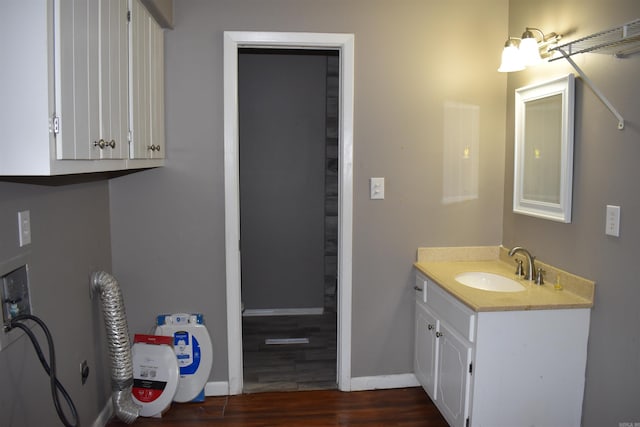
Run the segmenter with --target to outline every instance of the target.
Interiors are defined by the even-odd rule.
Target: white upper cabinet
[[[163,30],[156,22],[139,0],[130,0],[131,20],[129,41],[130,67],[130,89],[131,109],[130,113],[131,131],[131,141],[129,154],[131,159],[164,159],[164,150],[164,35]]]
[[[0,53],[4,63],[0,70],[0,127],[3,132],[0,141],[0,175],[54,175],[119,170],[140,167],[162,166],[157,162],[146,164],[142,162],[131,163],[129,143],[130,121],[128,0],[1,0],[0,5]],[[164,108],[158,120],[163,123]]]
[[[59,133],[56,137],[56,159],[122,159],[127,157],[128,139],[128,113],[127,0],[74,0],[55,2],[55,15],[61,23],[55,27],[54,46],[60,46],[55,51],[55,81],[56,117],[59,122]]]
[[[92,142],[100,140],[100,99],[99,69],[100,63],[99,2],[95,0],[84,1],[74,0],[54,2],[54,16],[58,19],[54,26],[54,90],[55,110],[51,113],[56,123],[55,139],[56,143],[56,159],[93,159],[100,158],[99,150],[92,147]],[[26,163],[30,160],[25,158]]]
[[[128,133],[129,129],[128,114],[129,109],[128,86],[128,23],[127,19],[128,7],[127,0],[100,0],[100,28],[101,86],[100,95],[101,137],[107,145],[101,151],[101,158],[128,158]]]

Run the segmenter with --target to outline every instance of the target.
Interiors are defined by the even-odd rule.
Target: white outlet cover
[[[610,236],[619,237],[620,233],[620,206],[607,205],[606,210],[606,226],[605,233]]]
[[[19,241],[20,248],[24,246],[31,243],[31,236],[30,215],[30,211],[28,210],[18,212]]]

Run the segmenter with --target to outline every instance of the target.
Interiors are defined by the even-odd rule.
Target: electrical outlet
[[[21,314],[31,314],[31,308],[28,281],[27,266],[23,265],[11,271],[2,276],[1,281],[3,321],[4,326],[13,318]]]
[[[607,205],[606,210],[606,226],[605,231],[606,235],[617,237],[621,236],[620,235],[620,206]]]
[[[86,360],[83,360],[80,365],[81,381],[82,385],[86,385],[85,384],[89,375],[90,370],[88,364]]]
[[[28,210],[18,212],[19,239],[19,246],[22,247],[27,245],[31,243],[31,232],[30,211]]]
[[[0,328],[0,351],[25,335],[24,331],[18,328],[8,330],[7,327],[10,320],[19,314],[32,314],[32,309],[29,290],[29,278],[28,255],[23,254],[14,258],[4,260],[0,260],[0,303],[3,323]],[[30,329],[35,323],[31,321],[25,323]]]

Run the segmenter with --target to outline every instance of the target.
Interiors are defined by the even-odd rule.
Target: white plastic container
[[[181,314],[159,315],[157,319],[156,335],[161,335],[173,337],[173,345],[180,373],[177,391],[173,399],[176,402],[186,402],[204,399],[204,388],[208,380],[212,365],[212,346],[208,331],[203,323],[203,314]]]
[[[170,337],[150,335],[135,335],[132,350],[133,373],[134,381],[132,392],[134,402],[141,406],[140,416],[149,417],[160,417],[164,411],[168,409],[175,396],[179,381],[179,372],[178,363],[172,346],[173,341]]]

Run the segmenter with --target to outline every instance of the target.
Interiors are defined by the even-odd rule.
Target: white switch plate
[[[605,234],[612,236],[619,237],[620,225],[620,206],[607,205],[606,210],[606,227]]]
[[[26,245],[31,243],[31,238],[30,215],[30,211],[28,210],[18,212],[19,237],[19,246],[22,247]]]
[[[382,177],[371,177],[370,180],[370,199],[375,200],[384,199],[385,195],[385,179]]]

